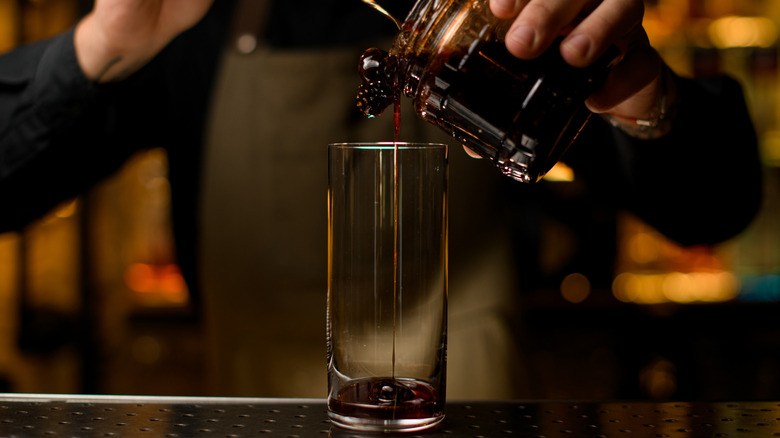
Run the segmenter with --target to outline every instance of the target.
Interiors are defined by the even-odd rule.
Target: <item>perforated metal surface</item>
[[[0,395],[0,437],[255,437],[259,436],[352,438],[371,436],[333,428],[327,420],[325,400],[315,400],[170,398],[152,397],[139,398]],[[661,438],[686,437],[765,437],[780,436],[780,402],[706,403],[616,403],[450,402],[447,406],[447,417],[438,429],[421,434],[412,434],[407,437],[518,437],[541,438],[565,437],[622,438],[645,437]]]

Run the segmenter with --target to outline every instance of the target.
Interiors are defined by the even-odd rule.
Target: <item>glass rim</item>
[[[327,145],[331,149],[356,149],[379,150],[392,150],[398,147],[398,149],[437,149],[441,148],[445,149],[449,146],[443,143],[425,142],[399,142],[385,141],[383,142],[353,142],[331,143]]]

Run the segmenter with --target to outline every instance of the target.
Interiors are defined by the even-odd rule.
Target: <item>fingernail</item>
[[[566,46],[569,51],[573,52],[572,54],[580,58],[587,58],[590,51],[591,45],[591,40],[586,35],[582,34],[574,34],[576,35],[571,35],[562,42],[563,45]]]
[[[535,42],[535,32],[533,28],[526,26],[521,25],[511,30],[511,31],[506,38],[512,42],[517,43],[521,45],[527,49],[533,49]]]

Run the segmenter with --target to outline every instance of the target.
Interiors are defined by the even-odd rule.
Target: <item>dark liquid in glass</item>
[[[386,377],[388,378],[367,378],[354,381],[342,388],[336,397],[329,400],[329,409],[334,413],[347,417],[385,420],[437,418],[443,415],[444,402],[433,387],[426,383],[411,379]]]

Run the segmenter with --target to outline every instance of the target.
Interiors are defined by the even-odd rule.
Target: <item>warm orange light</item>
[[[736,47],[770,47],[774,45],[778,38],[778,31],[777,26],[774,21],[766,17],[750,17],[728,16],[714,20],[709,26],[708,31],[709,36],[715,46],[722,49]]]
[[[661,256],[660,240],[654,235],[647,232],[638,232],[629,238],[628,245],[628,254],[632,261],[641,265],[650,263],[655,261]]]
[[[679,272],[659,273],[622,273],[615,278],[612,286],[613,294],[619,301],[641,304],[656,304],[668,302],[681,303],[706,302],[720,302],[732,300],[737,296],[739,289],[739,281],[733,273],[726,271],[715,271],[711,272],[695,272],[683,273]]]
[[[184,293],[186,289],[185,281],[178,266],[173,264],[169,265],[163,265],[159,271],[159,286],[161,291],[174,294]]]
[[[72,217],[76,213],[78,205],[78,199],[74,199],[59,207],[55,212],[55,216],[62,219]]]
[[[547,181],[566,182],[573,182],[575,177],[573,169],[562,162],[559,162],[554,165],[552,169],[546,173],[543,179]]]
[[[137,263],[129,266],[125,273],[125,283],[133,291],[142,293],[153,292],[156,288],[156,280],[154,271],[151,266],[146,264]]]
[[[590,295],[591,289],[591,285],[589,280],[584,274],[574,273],[566,276],[562,282],[560,288],[561,295],[568,301],[574,303],[579,303],[585,300]]]
[[[168,264],[156,265],[140,263],[136,263],[129,266],[125,273],[125,282],[128,288],[137,293],[147,295],[155,295],[163,301],[170,303],[182,304],[186,302],[187,298],[187,288],[184,279],[178,266],[174,264]]]

